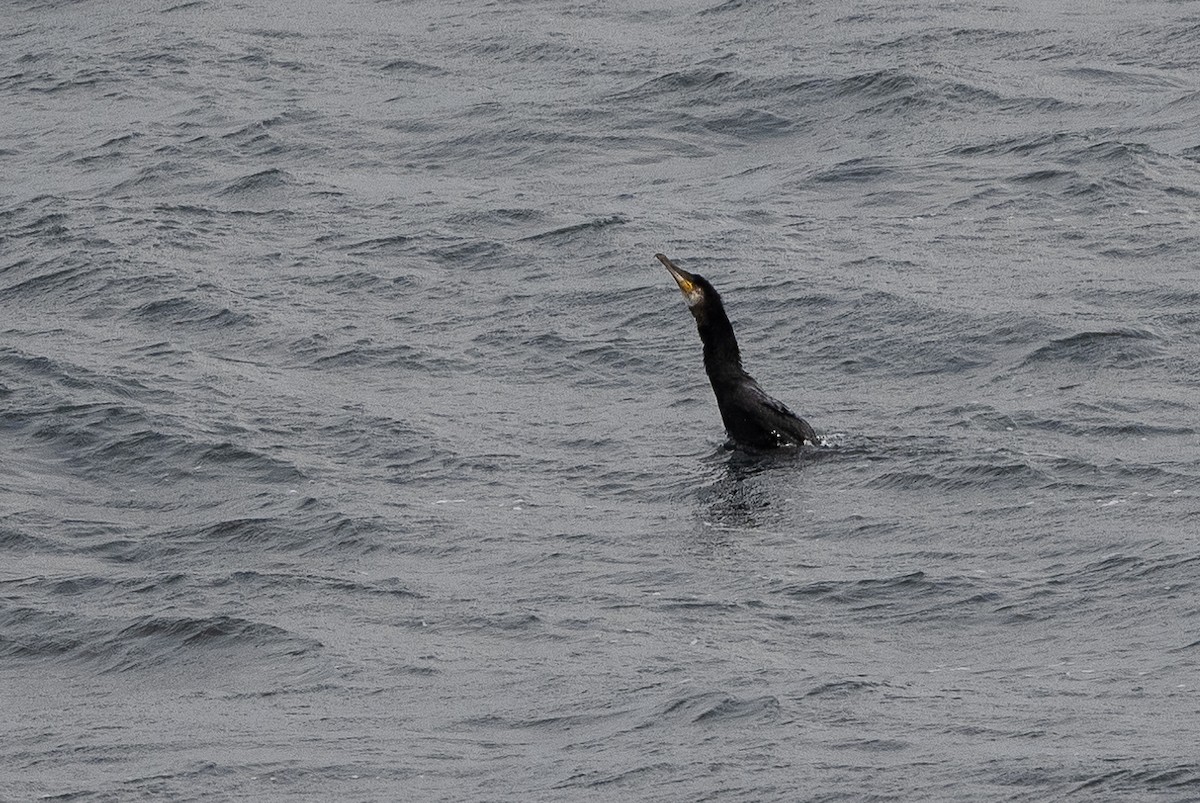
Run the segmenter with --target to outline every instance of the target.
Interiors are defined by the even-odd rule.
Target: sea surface
[[[193,2],[10,0],[0,16],[0,740],[0,800],[859,801],[1200,800],[1200,2],[783,2],[776,0]],[[692,321],[658,251],[722,290],[751,374],[823,433],[821,447],[759,458],[728,451]]]

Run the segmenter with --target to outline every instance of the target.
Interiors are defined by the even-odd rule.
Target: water
[[[251,3],[14,3],[0,24],[0,719],[0,799],[733,800],[1195,799],[1200,796],[1196,654],[1200,449],[1196,206],[1200,193],[1200,19],[1192,3],[814,4],[724,2]],[[751,373],[830,441],[819,451],[759,460],[728,454],[691,320],[656,251],[711,279],[725,296]]]

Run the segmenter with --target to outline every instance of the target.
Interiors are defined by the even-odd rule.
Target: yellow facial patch
[[[689,295],[694,292],[696,285],[690,280],[672,272],[673,279],[674,277],[681,290],[684,294]]]

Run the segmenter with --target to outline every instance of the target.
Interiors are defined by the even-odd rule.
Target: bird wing
[[[813,445],[817,445],[817,438],[814,429],[803,419],[794,413],[783,403],[763,393],[764,403],[770,410],[778,416],[777,429],[800,443],[807,441]]]
[[[756,382],[751,381],[745,384],[738,395],[738,405],[763,426],[774,431],[781,442],[793,441],[798,445],[806,441],[814,445],[818,443],[816,433],[808,422],[795,414],[783,403],[767,394]]]

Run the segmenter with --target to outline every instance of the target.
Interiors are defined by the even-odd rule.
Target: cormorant
[[[816,433],[808,422],[796,415],[782,403],[766,394],[755,380],[742,367],[740,353],[734,332],[717,290],[703,277],[680,269],[660,252],[656,256],[676,280],[696,323],[704,348],[704,362],[730,442],[726,446],[730,448],[736,446],[761,450],[818,443]]]

